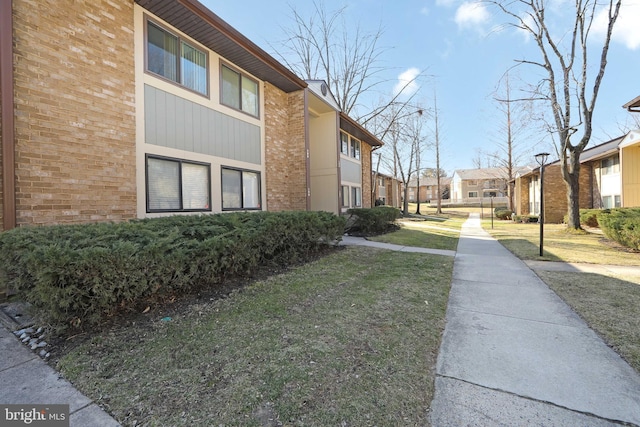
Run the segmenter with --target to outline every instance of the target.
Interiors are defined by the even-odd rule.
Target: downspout
[[[2,230],[5,231],[16,227],[16,209],[15,196],[16,192],[15,167],[15,127],[13,83],[13,23],[12,0],[1,0],[0,5],[0,89],[1,119],[2,165],[2,185],[3,219]]]
[[[305,156],[305,162],[306,196],[306,211],[311,211],[311,192],[310,157],[310,135],[309,122],[308,99],[308,93],[309,89],[305,88],[303,93],[304,99],[304,120]]]

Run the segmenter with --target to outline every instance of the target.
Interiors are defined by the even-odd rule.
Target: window
[[[468,198],[477,198],[478,196],[478,192],[476,191],[469,191],[468,194]]]
[[[610,196],[603,196],[602,199],[602,206],[604,209],[608,209],[621,207],[621,199],[620,195],[616,195],[614,196],[608,195]]]
[[[340,188],[342,188],[342,207],[349,207],[349,187],[344,185]]]
[[[261,209],[260,184],[260,173],[258,172],[236,169],[226,168],[222,167],[222,206],[223,210],[253,209]]]
[[[495,191],[484,191],[483,193],[483,197],[497,197],[497,192]]]
[[[182,40],[177,36],[165,30],[151,21],[147,21],[147,71],[179,84],[200,94],[207,95],[208,84],[207,79],[208,74],[207,67],[208,58],[205,52]]]
[[[148,156],[146,160],[147,184],[147,212],[207,211],[211,211],[210,174],[210,165],[201,163],[189,162],[182,160]]]
[[[619,157],[615,155],[614,157],[610,157],[601,161],[602,175],[608,175],[618,173],[620,172]]]
[[[360,141],[352,137],[351,138],[350,140],[351,144],[351,157],[352,157],[359,160],[360,158],[360,150],[361,146],[360,145]]]
[[[258,117],[259,113],[258,105],[259,101],[258,86],[257,82],[222,64],[221,69],[221,103],[229,107],[242,111],[255,117]]]
[[[343,132],[340,133],[341,143],[341,153],[348,156],[349,154],[349,136]]]
[[[353,207],[361,207],[362,205],[361,192],[361,188],[357,187],[353,187],[351,188],[352,192],[352,199]]]
[[[477,180],[468,180],[468,186],[477,186]]]

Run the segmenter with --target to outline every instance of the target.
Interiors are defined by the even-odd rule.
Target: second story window
[[[340,133],[341,143],[341,153],[345,155],[349,155],[349,137],[346,133],[342,132]]]
[[[244,112],[255,117],[259,116],[259,106],[258,84],[257,82],[222,64],[221,71],[221,103],[227,106]]]
[[[361,146],[360,145],[360,141],[352,137],[351,140],[351,157],[352,157],[359,160],[360,158],[360,150]]]
[[[207,78],[207,53],[197,48],[152,22],[147,20],[147,71],[153,73],[201,94],[206,96],[208,87]]]

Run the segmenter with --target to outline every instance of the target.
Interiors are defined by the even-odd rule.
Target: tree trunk
[[[405,183],[404,188],[403,208],[403,216],[408,216],[408,183]]]
[[[581,229],[580,220],[580,210],[579,197],[580,193],[579,189],[580,167],[579,155],[575,155],[573,151],[567,160],[567,162],[562,162],[563,176],[567,189],[568,219],[568,228],[577,230]]]

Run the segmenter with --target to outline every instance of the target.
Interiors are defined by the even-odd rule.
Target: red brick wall
[[[18,225],[82,222],[130,219],[136,216],[134,72],[133,5],[132,0],[14,0],[14,35],[16,127],[16,204]]]

